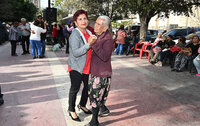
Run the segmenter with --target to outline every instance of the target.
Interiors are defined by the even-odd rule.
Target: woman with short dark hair
[[[72,32],[69,39],[69,51],[68,66],[68,70],[71,82],[71,87],[69,93],[69,107],[68,109],[70,117],[71,115],[72,120],[80,122],[81,121],[77,115],[75,111],[75,105],[77,94],[80,88],[81,83],[83,82],[84,86],[82,93],[80,102],[78,106],[78,108],[84,111],[84,113],[88,114],[92,114],[92,112],[86,108],[86,105],[88,97],[88,82],[90,69],[91,55],[91,51],[90,45],[94,43],[96,40],[96,36],[93,36],[91,32],[87,29],[86,29],[89,23],[88,18],[87,12],[83,10],[80,10],[76,11],[73,17],[75,23],[77,27]]]

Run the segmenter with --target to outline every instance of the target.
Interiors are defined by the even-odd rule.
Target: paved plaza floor
[[[146,58],[140,59],[137,56],[133,57],[132,55],[126,56],[124,55],[120,56],[112,55],[112,62],[113,72],[111,90],[106,104],[111,112],[110,116],[101,118],[99,118],[101,126],[200,126],[200,78],[193,75],[190,75],[188,71],[179,73],[175,72],[171,72],[171,70],[168,66],[162,67],[154,66],[149,63]],[[47,52],[47,58],[41,59],[32,59],[32,55],[21,55],[22,51],[20,44],[17,48],[18,57],[10,57],[10,42],[0,46],[0,83],[4,96],[5,104],[0,107],[0,126],[83,126],[89,122],[92,117],[87,115],[75,108],[82,122],[78,123],[71,120],[67,112],[68,104],[68,97],[70,85],[70,80],[67,71],[67,59],[68,55],[65,54],[65,50],[63,49],[56,52]],[[80,91],[77,100],[78,105],[80,98]],[[88,101],[87,107],[91,108]]]

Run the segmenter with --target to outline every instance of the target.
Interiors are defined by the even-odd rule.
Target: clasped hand
[[[97,37],[95,35],[91,35],[88,40],[88,44],[91,45],[97,40]]]

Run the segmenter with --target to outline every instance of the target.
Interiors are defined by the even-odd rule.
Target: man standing
[[[29,51],[29,47],[30,39],[29,41],[30,35],[30,26],[27,22],[26,24],[26,20],[27,19],[23,18],[21,19],[21,23],[22,23],[19,27],[22,32],[22,47],[23,51],[22,55],[29,54],[30,54]]]
[[[41,33],[41,49],[42,47],[41,53],[41,57],[44,58],[45,56],[46,41],[45,43],[46,36],[46,33]],[[37,18],[37,19],[41,24],[41,28],[45,29],[44,28],[44,23],[42,19],[43,19],[41,15],[40,14]]]
[[[92,50],[93,50],[92,54],[91,63],[91,78],[89,82],[89,96],[92,107],[93,115],[91,121],[85,126],[98,126],[99,124],[98,119],[98,115],[101,116],[105,116],[109,114],[110,113],[108,109],[105,105],[106,100],[110,89],[112,70],[111,63],[111,58],[113,46],[113,40],[111,35],[108,29],[109,29],[110,25],[110,18],[106,16],[101,16],[97,18],[94,28],[94,30],[95,34],[96,32],[97,38],[96,42],[91,45]]]

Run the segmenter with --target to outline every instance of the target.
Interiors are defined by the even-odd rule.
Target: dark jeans
[[[29,40],[30,36],[22,36],[22,45],[23,53],[29,52],[29,48],[30,38]]]
[[[58,43],[57,38],[58,37],[53,37],[53,39],[54,43],[52,44],[57,44]]]
[[[11,44],[11,55],[15,55],[16,53],[16,48],[17,40],[10,40]]]
[[[74,70],[73,70],[69,72],[71,81],[71,86],[69,94],[69,106],[68,110],[72,112],[75,112],[75,107],[76,97],[78,92],[80,88],[81,83],[83,82],[84,86],[81,97],[80,104],[81,106],[85,107],[87,102],[88,96],[88,83],[89,75],[83,74],[80,73]]]
[[[41,40],[41,55],[44,56],[45,56],[46,43],[45,40]]]
[[[69,53],[69,38],[66,38],[66,54]]]
[[[175,61],[176,56],[178,53],[178,51],[172,53],[170,50],[169,59],[170,67],[173,68]]]
[[[128,55],[130,53],[130,49],[135,45],[133,43],[129,43],[127,49],[127,53]]]

